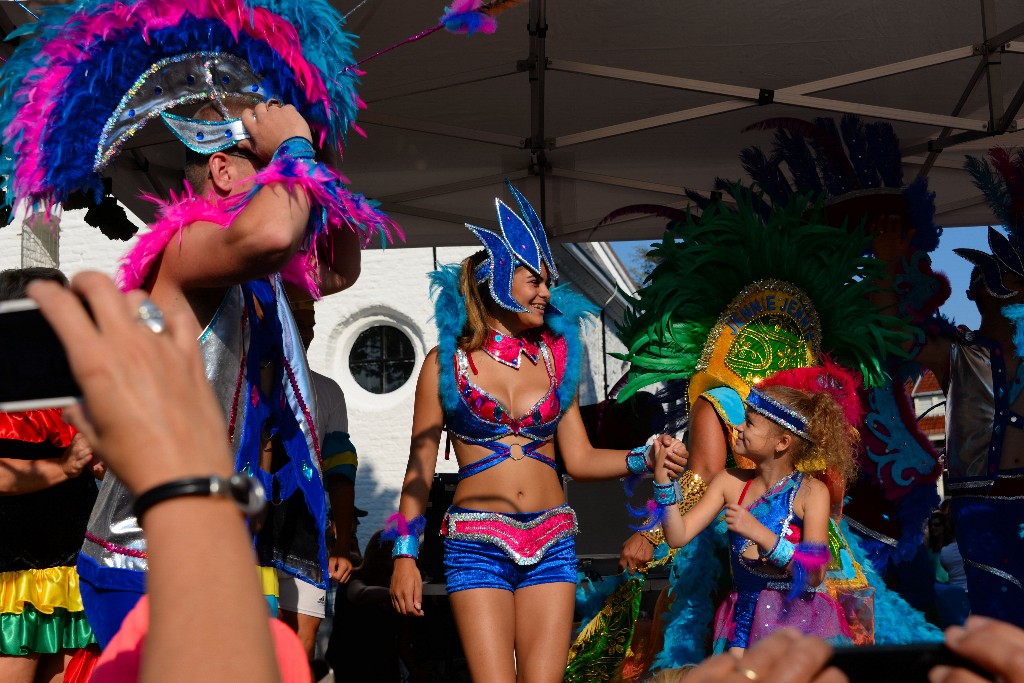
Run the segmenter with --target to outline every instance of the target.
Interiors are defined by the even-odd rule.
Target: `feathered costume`
[[[1018,404],[1024,381],[1024,306],[1020,304],[1020,278],[1024,278],[1024,238],[1020,232],[1024,213],[1024,149],[993,148],[987,160],[968,157],[966,167],[996,215],[1006,226],[1008,238],[989,227],[990,254],[972,249],[954,250],[976,266],[971,289],[985,288],[994,301],[1006,301],[1000,312],[1013,326],[1012,348],[1006,348],[1008,339],[992,339],[980,332],[940,330],[935,332],[949,347],[946,425],[947,490],[951,496],[957,541],[967,578],[967,592],[972,612],[1024,626],[1024,536],[1020,522],[1024,509],[1024,468],[1004,468],[1002,461],[1007,448],[1020,448],[1019,431],[1024,425]],[[983,307],[982,329],[1000,329],[994,325]],[[1009,366],[1016,361],[1016,377],[1009,377]]]
[[[885,216],[898,216],[901,229],[914,231],[907,253],[902,254],[892,281],[898,295],[896,311],[914,327],[917,344],[923,342],[923,327],[950,294],[948,279],[932,270],[928,253],[936,248],[942,231],[934,223],[934,198],[924,176],[904,185],[898,139],[887,122],[865,123],[854,115],[845,115],[838,124],[831,118],[819,118],[811,122],[788,118],[767,120],[753,127],[776,130],[769,154],[754,146],[740,153],[744,168],[775,206],[792,200],[796,193],[811,191],[824,202],[824,219],[832,226],[863,227],[870,233],[882,227]],[[858,463],[861,476],[849,486],[845,513],[876,569],[884,573],[892,562],[910,559],[920,545],[924,520],[937,503],[935,485],[941,470],[938,453],[918,427],[906,386],[907,379],[918,376],[919,366],[898,355],[887,355],[878,347],[884,378],[881,383],[868,383],[861,392],[866,414]],[[782,169],[793,179],[794,190]]]
[[[445,416],[445,428],[457,440],[491,450],[491,454],[458,469],[460,481],[508,460],[529,458],[558,470],[555,461],[537,449],[553,439],[562,415],[575,403],[582,359],[582,325],[596,310],[588,300],[564,286],[555,287],[544,313],[544,325],[514,337],[490,330],[482,350],[497,361],[518,368],[523,355],[547,368],[550,385],[544,396],[523,415],[515,415],[473,381],[475,367],[469,354],[457,342],[466,332],[466,302],[459,286],[461,264],[447,265],[430,274],[438,334],[439,397]],[[445,562],[448,593],[483,587],[515,590],[520,586],[577,580],[574,537],[577,530],[575,514],[566,504],[545,511],[511,514],[450,507],[442,522],[441,533],[445,538]],[[509,184],[523,218],[497,199],[500,233],[468,225],[485,247],[488,257],[476,266],[474,281],[497,305],[512,311],[527,311],[512,295],[512,278],[517,267],[525,267],[534,274],[557,278],[557,271],[542,225],[527,201]],[[519,458],[502,439],[511,434],[520,438]],[[389,534],[398,539],[409,536],[399,528]],[[396,528],[406,521],[398,516]]]
[[[343,19],[323,0],[84,0],[47,10],[39,22],[18,30],[21,43],[0,73],[0,124],[3,140],[0,174],[5,177],[6,202],[49,212],[60,203],[102,204],[105,178],[117,165],[138,165],[137,134],[156,117],[192,152],[205,156],[231,147],[249,136],[240,120],[232,117],[225,101],[255,104],[273,97],[295,106],[308,122],[318,146],[339,148],[361,104],[355,90],[357,71],[343,68],[354,63],[351,36],[343,31]],[[320,472],[320,443],[313,420],[316,408],[302,345],[288,310],[280,276],[230,286],[219,308],[198,341],[210,382],[221,405],[237,470],[259,478],[275,504],[254,541],[269,595],[275,593],[274,567],[326,589],[326,506]],[[317,249],[328,246],[337,230],[356,230],[365,240],[401,236],[396,226],[367,200],[349,191],[338,171],[318,161],[308,140],[293,138],[281,144],[268,164],[254,176],[251,190],[220,201],[196,194],[188,186],[181,194],[158,200],[158,220],[123,259],[119,282],[126,290],[149,284],[153,268],[163,250],[198,220],[228,228],[261,188],[274,183],[303,190],[311,205],[306,237],[282,275],[317,296]],[[143,590],[148,558],[128,490],[108,474],[90,520],[78,566],[89,618],[101,643],[107,642]],[[280,444],[271,473],[260,468],[263,439],[268,433]],[[193,109],[211,103],[225,120],[209,121],[189,118]],[[262,368],[274,368],[269,392],[261,381]],[[113,188],[123,196],[135,188]]]
[[[932,274],[928,260],[917,255],[904,264],[899,318],[881,313],[869,300],[875,283],[885,278],[882,264],[868,257],[871,242],[863,227],[872,207],[864,188],[896,186],[881,192],[887,212],[910,215],[918,230],[914,242],[933,249],[939,233],[931,221],[935,209],[923,182],[902,190],[897,143],[885,123],[865,126],[855,119],[844,119],[842,139],[831,120],[812,123],[783,121],[771,155],[754,148],[743,153],[744,165],[758,181],[759,192],[719,179],[716,189],[725,191],[731,206],[691,195],[704,212],[698,221],[691,213],[650,206],[621,208],[616,214],[654,212],[675,219],[662,243],[655,245],[650,256],[659,263],[641,291],[623,330],[632,366],[620,400],[647,385],[689,379],[687,404],[704,397],[727,425],[743,420],[742,399],[750,385],[776,372],[816,363],[820,352],[859,372],[872,395],[902,394],[902,384],[890,381],[888,361],[907,355],[901,349],[913,332],[906,319],[922,320],[948,295],[948,283]],[[706,656],[706,635],[713,609],[709,591],[690,591],[688,585],[714,586],[722,566],[710,549],[724,550],[711,528],[677,553],[671,573],[673,605],[664,617],[666,645],[653,664],[660,668],[698,662]],[[571,649],[569,670],[580,680],[609,680],[629,649],[633,625],[620,617],[640,595],[632,584],[642,583],[645,572],[671,556],[659,546],[653,563],[608,598],[601,613],[584,614],[585,627]],[[906,410],[896,431],[886,412],[884,429],[877,410],[869,413],[865,439],[870,455],[875,426],[888,438],[879,445],[881,465],[861,464],[875,479],[900,482],[889,488],[900,496],[926,498],[923,515],[930,507],[938,461]],[[856,542],[846,540],[835,522],[830,533],[833,562],[829,581],[853,597],[841,601],[848,614],[863,613],[867,570],[856,569],[866,559]],[[876,601],[878,642],[908,642],[940,636],[916,612],[879,583]],[[854,210],[802,193],[805,185],[813,190],[857,191]],[[706,490],[706,483],[690,472],[683,478],[683,513]],[[921,525],[904,524],[910,536],[903,539],[911,550],[918,544]],[[778,165],[791,162],[796,192]],[[865,138],[877,150],[869,155],[855,153]],[[854,622],[871,620],[850,619],[858,642],[870,641],[871,633],[858,633]],[[830,169],[840,157],[847,171],[837,177]],[[918,478],[906,477],[914,466],[922,469]]]

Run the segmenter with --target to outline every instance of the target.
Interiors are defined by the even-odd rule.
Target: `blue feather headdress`
[[[776,206],[788,204],[795,196],[809,193],[826,201],[826,207],[836,207],[831,213],[844,214],[856,219],[868,213],[905,213],[915,230],[912,244],[915,249],[931,253],[937,246],[942,229],[934,224],[935,194],[928,191],[927,178],[919,177],[909,184],[904,184],[899,142],[891,125],[886,122],[865,123],[856,115],[846,114],[837,125],[833,118],[820,117],[811,122],[793,118],[776,118],[760,122],[747,129],[776,130],[770,154],[755,146],[740,153],[744,169]],[[792,184],[782,171],[783,166],[790,172]]]
[[[38,23],[25,25],[13,34],[23,41],[0,71],[0,125],[3,131],[3,154],[0,163],[9,205],[23,202],[48,208],[79,192],[99,200],[104,191],[102,173],[113,157],[149,121],[176,105],[222,100],[226,96],[245,96],[255,103],[272,96],[297,106],[323,144],[340,145],[361,104],[355,90],[357,72],[338,69],[352,62],[353,37],[343,31],[343,19],[326,0],[80,0],[72,4],[47,10]],[[238,128],[218,131],[218,136],[237,142]]]

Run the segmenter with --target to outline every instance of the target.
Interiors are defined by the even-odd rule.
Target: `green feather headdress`
[[[788,204],[765,212],[763,198],[738,184],[730,193],[736,206],[715,202],[698,218],[688,213],[685,221],[671,224],[660,244],[654,244],[649,256],[658,263],[634,300],[619,330],[628,352],[616,356],[631,363],[627,381],[618,397],[622,401],[648,385],[693,377],[707,360],[706,344],[718,324],[728,322],[726,315],[739,294],[757,283],[792,285],[813,303],[821,335],[808,340],[810,349],[817,346],[841,365],[861,372],[866,386],[880,385],[885,377],[882,361],[888,355],[905,356],[902,346],[913,335],[907,321],[883,313],[871,301],[871,295],[884,278],[883,263],[867,256],[870,241],[862,229],[835,228],[824,223],[820,203],[812,206],[805,197],[797,197]]]

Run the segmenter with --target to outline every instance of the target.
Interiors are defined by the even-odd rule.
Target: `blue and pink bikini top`
[[[557,390],[564,375],[566,363],[566,346],[564,340],[545,330],[540,336],[535,346],[536,357],[523,350],[534,361],[543,360],[549,379],[549,389],[524,415],[513,416],[503,404],[471,380],[475,370],[471,357],[463,349],[457,349],[454,358],[456,382],[460,399],[454,410],[445,411],[445,424],[451,435],[468,444],[480,445],[492,450],[493,454],[459,469],[460,480],[494,466],[508,458],[516,459],[509,446],[498,441],[509,436],[521,436],[531,441],[521,446],[523,457],[529,457],[557,469],[555,461],[535,450],[552,439],[557,428],[562,412]],[[496,360],[512,365],[498,356]]]

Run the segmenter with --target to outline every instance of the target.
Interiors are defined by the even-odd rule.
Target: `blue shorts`
[[[540,560],[531,564],[518,564],[505,550],[491,542],[446,537],[444,541],[444,562],[448,593],[480,588],[496,588],[513,592],[519,588],[541,584],[562,582],[575,584],[577,580],[577,563],[574,537],[569,535],[556,541],[545,550]],[[503,515],[513,522],[528,523],[550,511],[528,513],[514,513]],[[453,507],[452,512],[470,512],[461,508]]]

